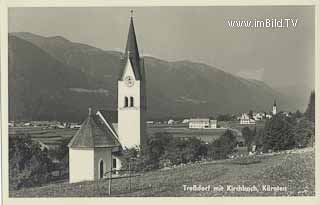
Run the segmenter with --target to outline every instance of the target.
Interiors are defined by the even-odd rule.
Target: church
[[[121,69],[118,78],[118,106],[117,111],[99,110],[94,113],[89,107],[88,115],[79,129],[68,144],[69,150],[69,182],[71,183],[89,180],[96,180],[106,177],[106,173],[112,170],[119,170],[121,167],[121,151],[130,148],[138,148],[145,143],[146,133],[146,129],[145,116],[147,107],[146,102],[146,85],[144,62],[143,58],[140,58],[136,37],[132,15],[131,14],[127,41],[124,55],[121,61]]]

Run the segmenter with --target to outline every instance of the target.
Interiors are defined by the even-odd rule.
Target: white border
[[[8,7],[92,7],[105,6],[109,7],[116,6],[121,7],[158,6],[239,6],[250,5],[254,6],[273,5],[316,5],[316,50],[315,54],[316,60],[316,66],[315,70],[316,76],[315,86],[316,94],[316,122],[317,126],[319,122],[319,114],[320,98],[317,91],[320,91],[318,82],[319,78],[319,57],[320,53],[319,36],[319,0],[293,0],[289,1],[279,0],[247,0],[243,1],[229,0],[218,0],[214,1],[206,0],[170,0],[150,0],[148,1],[136,0],[46,0],[1,0],[1,6],[0,15],[1,23],[1,98],[1,119],[2,125],[1,134],[4,137],[8,136],[8,126],[6,126],[8,122],[8,72],[7,68],[8,62]],[[92,203],[96,204],[117,203],[131,203],[148,204],[153,203],[157,204],[168,203],[172,204],[181,203],[189,204],[210,203],[216,203],[220,204],[229,203],[260,204],[266,204],[286,202],[293,204],[299,204],[303,203],[314,204],[319,204],[320,200],[319,172],[320,164],[320,154],[319,150],[320,140],[319,135],[320,131],[320,127],[316,126],[316,197],[208,197],[204,198],[198,197],[167,197],[151,198],[147,197],[139,198],[110,198],[106,197],[100,198],[8,198],[7,186],[2,190],[3,204],[47,204],[45,205],[68,203],[80,205]],[[2,148],[2,182],[8,183],[8,155]],[[3,143],[3,139],[1,145],[8,145]]]

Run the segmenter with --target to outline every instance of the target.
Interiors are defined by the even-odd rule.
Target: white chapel
[[[119,170],[121,167],[121,150],[131,148],[138,148],[144,144],[146,139],[146,125],[145,121],[146,107],[146,85],[144,62],[142,58],[140,58],[132,16],[131,15],[127,41],[124,56],[122,60],[121,67],[118,78],[118,106],[117,111],[101,110],[93,113],[90,108],[87,118],[68,144],[69,150],[69,182],[71,183],[89,180],[95,180],[106,177],[108,172],[112,170]]]

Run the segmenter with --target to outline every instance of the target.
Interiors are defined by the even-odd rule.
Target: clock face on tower
[[[129,76],[126,76],[124,80],[126,85],[129,87],[133,86],[134,85],[134,81],[133,77]]]

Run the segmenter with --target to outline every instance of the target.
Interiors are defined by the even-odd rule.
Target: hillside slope
[[[71,118],[79,121],[86,113],[87,107],[112,109],[116,109],[117,105],[116,95],[117,91],[117,78],[120,67],[121,52],[106,51],[87,45],[72,42],[62,37],[44,37],[28,33],[12,33],[9,40],[9,56],[11,60],[9,66],[9,71],[14,74],[9,78],[11,91],[16,93],[15,97],[20,99],[10,102],[11,111],[10,115],[11,119],[42,119],[45,111],[48,119],[60,119]],[[251,109],[259,111],[269,111],[276,97],[280,109],[291,110],[298,109],[295,100],[279,93],[262,82],[244,79],[230,74],[205,64],[186,61],[170,62],[150,57],[145,57],[145,63],[147,79],[147,90],[148,112],[149,118],[177,117],[185,117],[190,116],[197,117],[211,116],[220,113],[230,113],[247,112]],[[49,75],[51,80],[44,80],[40,87],[58,103],[54,110],[49,101],[38,106],[44,111],[34,111],[35,107],[25,108],[30,105],[31,97],[35,101],[39,96],[33,87],[25,86],[41,79],[46,79]],[[51,61],[56,63],[55,67],[43,63]],[[23,97],[23,93],[33,93],[29,98],[27,94]],[[24,75],[24,81],[19,80],[20,75]],[[30,45],[28,49],[23,48],[24,44]],[[28,110],[29,114],[22,114]],[[33,73],[28,76],[24,73]],[[17,49],[12,49],[14,44]],[[48,89],[59,86],[55,89]],[[54,97],[60,95],[60,98]],[[68,115],[62,112],[70,113]],[[38,72],[40,68],[42,72]]]
[[[199,164],[187,165],[180,167],[167,170],[161,170],[144,173],[140,176],[132,178],[132,192],[128,191],[129,182],[128,178],[125,178],[112,180],[112,196],[161,197],[167,197],[178,196],[191,197],[202,196],[206,197],[219,196],[315,196],[315,169],[314,152],[313,148],[305,148],[292,153],[283,153],[274,155],[262,156],[256,157],[260,162],[246,165],[242,165],[238,163],[237,159],[216,161]],[[24,189],[10,193],[10,197],[108,197],[108,180],[98,180],[71,184],[65,183],[49,185],[43,187]],[[253,192],[239,191],[227,191],[227,185],[236,187],[242,185],[248,187],[256,186],[258,190]],[[183,185],[192,186],[194,185],[211,186],[211,191],[184,191]],[[287,191],[264,191],[262,187],[264,185],[287,187]],[[218,187],[223,186],[224,190],[213,190],[213,187]]]

